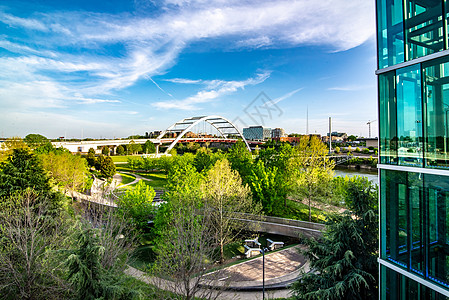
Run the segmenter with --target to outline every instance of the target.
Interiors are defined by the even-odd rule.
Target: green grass
[[[302,203],[294,201],[287,199],[287,207],[283,207],[282,211],[273,213],[273,216],[292,219],[304,221],[309,221],[309,207]],[[326,212],[322,210],[312,207],[311,212],[312,222],[324,223],[326,218],[325,214]]]
[[[119,164],[115,166],[117,167],[116,168],[117,172],[123,171],[128,172],[133,172],[133,170],[127,166],[129,165],[127,164]]]
[[[122,178],[121,186],[122,185],[127,184],[135,180],[137,178],[134,176],[129,174],[121,173],[120,174]]]
[[[132,157],[137,158],[141,157],[141,154],[137,154],[139,155],[131,155],[115,156],[111,156],[112,159],[114,163],[117,162],[127,162],[128,160],[128,158]]]

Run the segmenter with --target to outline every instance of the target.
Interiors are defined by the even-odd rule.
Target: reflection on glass
[[[422,120],[421,97],[421,74],[419,64],[402,69],[397,72],[397,124],[398,146],[398,159],[399,165],[418,166],[422,166]]]
[[[396,120],[396,106],[395,83],[395,74],[394,71],[379,76],[379,83],[380,121],[380,142],[379,140],[380,148],[380,163],[385,164],[397,164],[397,143]]]
[[[449,150],[449,142],[448,138],[449,134],[449,71],[449,59],[448,58],[432,61],[423,65],[423,72],[425,80],[425,97],[424,102],[426,106],[425,123],[426,146],[425,161],[426,167],[443,168],[449,168],[448,154]]]
[[[405,7],[406,11],[405,20],[406,50],[406,60],[409,60],[434,53],[444,49],[443,30],[442,5],[443,1],[439,0],[430,0],[426,1],[420,0],[405,0]]]
[[[387,0],[385,1],[377,1],[378,29],[377,36],[378,34],[378,45],[379,69],[399,63],[404,62],[404,45],[403,22],[403,9],[402,0]]]

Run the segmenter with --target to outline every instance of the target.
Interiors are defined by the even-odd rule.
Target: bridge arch
[[[227,119],[223,117],[216,115],[210,116],[203,116],[186,118],[179,121],[175,123],[162,132],[157,138],[157,140],[161,140],[166,133],[171,132],[181,132],[176,138],[169,146],[164,153],[168,153],[182,138],[188,131],[201,122],[206,122],[213,126],[220,133],[223,138],[227,138],[227,136],[232,135],[236,135],[241,137],[249,151],[251,150],[247,141],[243,135],[237,127],[231,122]]]

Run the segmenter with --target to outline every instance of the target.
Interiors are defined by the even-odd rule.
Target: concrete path
[[[228,300],[229,299],[262,299],[262,256],[252,260],[246,261],[239,264],[228,267],[221,271],[219,280],[210,280],[215,277],[213,272],[205,276],[203,281],[208,283],[203,285],[203,289],[199,293],[206,293],[215,292],[218,299]],[[285,286],[297,280],[302,271],[308,272],[310,266],[303,256],[298,253],[298,246],[275,252],[265,254],[265,285],[266,289],[265,294],[265,299],[287,298],[291,296],[290,290]],[[162,289],[173,291],[173,284],[166,280],[150,276],[143,272],[131,267],[129,267],[126,273],[142,281],[156,286]],[[227,286],[227,290],[217,292],[216,289]],[[210,289],[205,286],[211,287],[215,287],[215,289]]]
[[[150,179],[146,178],[134,173],[121,171],[121,172],[116,174],[120,175],[120,173],[127,174],[135,177],[135,180],[129,183],[121,185],[116,188],[122,188],[126,186],[132,185],[138,183],[138,181],[143,180],[148,181],[152,181],[152,179]],[[120,178],[120,182],[122,181]]]

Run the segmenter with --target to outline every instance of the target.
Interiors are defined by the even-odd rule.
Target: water
[[[377,172],[373,172],[361,170],[343,169],[334,169],[334,177],[340,176],[344,177],[345,176],[351,177],[356,176],[362,176],[366,177],[372,182],[376,184],[379,184]]]

